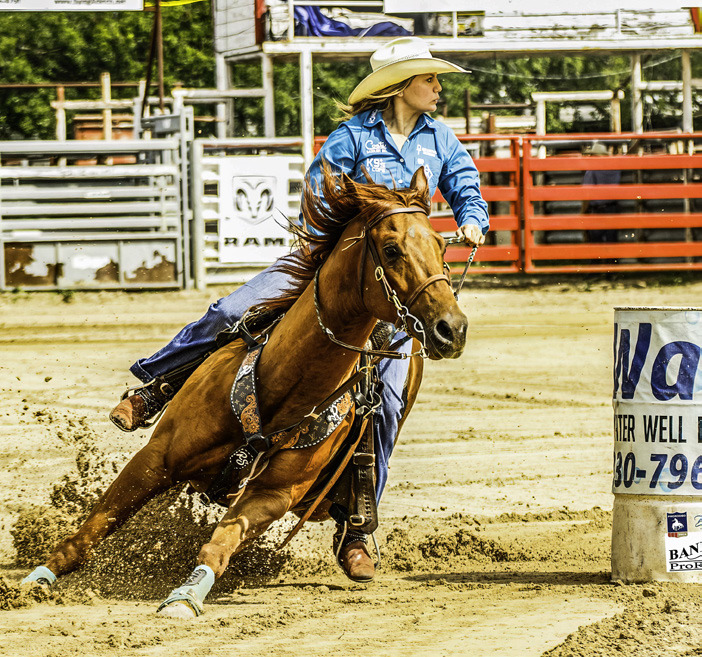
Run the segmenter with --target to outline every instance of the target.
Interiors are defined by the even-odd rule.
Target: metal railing
[[[181,174],[178,139],[168,140],[71,141],[28,141],[0,142],[0,289],[25,288],[108,288],[181,287],[186,283],[183,271],[183,214],[181,204]]]
[[[245,221],[244,214],[234,211],[233,181],[249,177],[268,180],[290,219],[297,215],[304,172],[302,138],[194,139],[184,112],[178,129],[189,134],[178,138],[113,141],[0,142],[0,289],[188,287],[245,281],[274,259],[273,250],[242,260],[223,258],[223,221]],[[491,227],[486,244],[479,249],[470,274],[588,272],[702,269],[702,145],[702,134],[648,133],[644,134],[532,135],[459,135],[480,172],[482,195],[489,205]],[[431,201],[433,226],[446,236],[456,231],[452,211],[438,192]],[[585,171],[618,172],[618,184],[582,185]],[[465,247],[450,245],[446,258],[456,272],[469,255]],[[607,144],[614,154],[596,157],[582,153],[594,140]],[[251,200],[258,202],[261,188],[251,187]],[[161,130],[154,122],[152,134]]]
[[[490,240],[475,253],[475,270],[484,273],[502,273],[519,272],[521,265],[521,247],[520,224],[521,205],[520,184],[520,151],[522,139],[518,136],[484,135],[460,135],[459,139],[473,155],[474,162],[481,175],[481,195],[488,204],[490,219]],[[433,204],[431,219],[435,230],[445,234],[456,231],[456,224],[450,209],[438,190],[432,200]],[[447,249],[446,259],[454,272],[460,273],[470,253],[470,248],[453,245]],[[486,145],[490,147],[491,154],[484,153]]]

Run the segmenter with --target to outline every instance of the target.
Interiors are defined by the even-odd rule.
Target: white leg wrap
[[[195,568],[186,582],[181,586],[173,590],[168,597],[159,607],[157,612],[163,613],[167,613],[167,608],[175,602],[183,602],[190,608],[195,616],[201,615],[204,611],[203,604],[204,599],[209,592],[215,581],[215,575],[211,568],[205,565],[200,565]]]
[[[180,587],[176,591],[187,593],[195,596],[202,603],[214,584],[215,579],[215,575],[213,571],[209,566],[204,565],[200,565],[195,568],[186,582]]]
[[[51,586],[57,579],[56,575],[48,568],[44,566],[39,566],[21,581],[21,584],[25,584],[33,582],[37,582],[40,584],[47,586]]]

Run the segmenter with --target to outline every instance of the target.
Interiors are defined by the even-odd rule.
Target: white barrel
[[[700,371],[700,356],[702,341],[702,308],[622,308],[615,308],[614,329],[614,439],[612,555],[612,579],[627,582],[665,581],[702,582],[702,375]]]

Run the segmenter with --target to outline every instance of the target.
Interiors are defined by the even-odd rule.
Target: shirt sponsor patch
[[[369,158],[367,161],[371,172],[378,173],[386,173],[386,169],[385,162],[382,158]]]
[[[432,157],[437,157],[437,153],[435,150],[425,147],[421,144],[417,144],[417,153]]]
[[[387,153],[387,147],[385,143],[381,141],[376,142],[370,137],[365,143],[365,148],[368,153]]]

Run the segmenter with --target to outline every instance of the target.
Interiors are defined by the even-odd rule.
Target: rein
[[[453,288],[455,300],[458,300],[460,290],[461,290],[469,268],[473,261],[478,247],[474,246],[472,249],[461,276],[460,280],[455,288]],[[453,238],[445,238],[445,243],[448,245],[463,243],[463,239],[459,237]]]

